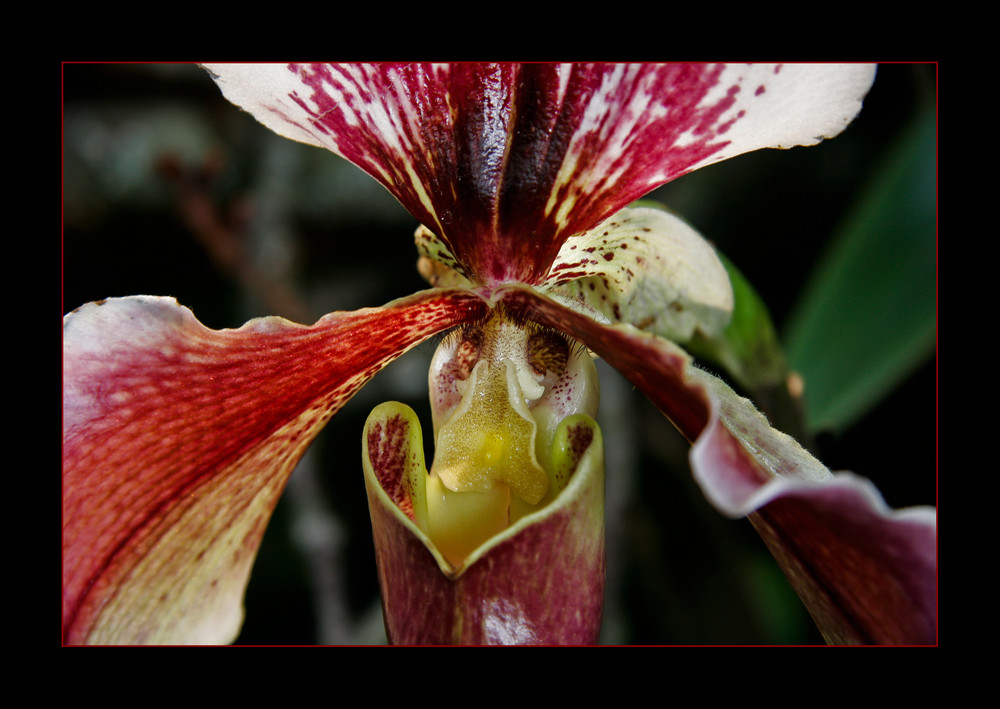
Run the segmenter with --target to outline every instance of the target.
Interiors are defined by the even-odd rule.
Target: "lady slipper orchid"
[[[381,368],[417,344],[446,331],[429,374],[435,449],[428,472],[416,414],[394,401],[375,408],[363,433],[363,456],[387,632],[396,643],[591,643],[598,637],[604,574],[602,438],[594,418],[599,396],[592,352],[620,371],[692,442],[691,467],[707,498],[726,516],[749,516],[830,643],[934,643],[936,638],[936,531],[934,509],[889,510],[871,483],[849,474],[833,474],[717,378],[697,368],[678,342],[722,336],[734,305],[729,277],[713,248],[682,220],[658,208],[628,205],[663,183],[703,166],[759,148],[810,145],[840,133],[854,118],[875,76],[865,65],[236,64],[207,66],[226,97],[282,136],[326,148],[360,166],[388,189],[422,225],[415,232],[421,272],[433,287],[378,308],[328,314],[309,327],[269,316],[232,330],[208,330],[172,298],[141,296],[90,303],[67,315],[64,322],[63,623],[65,643],[226,643],[241,627],[243,594],[265,526],[296,463],[320,429]]]

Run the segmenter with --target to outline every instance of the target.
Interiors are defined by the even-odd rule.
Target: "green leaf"
[[[781,384],[786,374],[785,360],[768,310],[762,299],[732,262],[720,252],[719,256],[729,276],[734,295],[734,307],[731,320],[720,337],[710,338],[696,337],[689,345],[689,349],[697,356],[709,359],[724,367],[737,383],[751,393]]]
[[[790,366],[804,377],[808,429],[846,429],[935,352],[936,332],[936,122],[932,105],[922,110],[896,144],[887,151],[886,160],[835,237],[800,299],[786,329],[786,352]]]

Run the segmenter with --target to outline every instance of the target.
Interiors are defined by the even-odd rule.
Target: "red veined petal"
[[[924,507],[889,511],[875,487],[865,480],[838,473],[834,484],[780,497],[748,516],[763,538],[828,642],[838,644],[932,645],[937,643],[937,559],[936,510]]]
[[[227,97],[283,136],[332,149],[363,168],[386,186],[441,242],[432,252],[471,279],[489,285],[504,282],[541,283],[566,237],[586,230],[650,190],[695,168],[759,148],[813,144],[840,132],[856,115],[875,75],[873,65],[548,64],[383,64],[359,65],[207,65]]]
[[[626,325],[604,325],[564,307],[524,287],[509,286],[494,294],[511,312],[555,328],[578,339],[610,363],[648,396],[692,443],[691,467],[707,498],[725,515],[750,517],[828,641],[840,643],[927,644],[936,643],[937,609],[936,513],[931,507],[890,511],[871,482],[848,473],[833,474],[791,438],[773,429],[749,401],[736,395],[724,382],[691,366],[691,358],[674,344]]]
[[[465,291],[423,291],[380,308],[329,314],[308,328],[276,317],[254,319],[239,329],[215,331],[202,326],[190,311],[169,298],[133,297],[88,304],[66,316],[64,328],[63,531],[63,624],[66,643],[216,643],[233,641],[242,623],[242,599],[250,569],[270,514],[297,460],[324,423],[385,364],[434,333],[479,314],[481,302]]]
[[[849,473],[833,474],[789,437],[771,428],[764,417],[722,382],[699,370],[691,378],[705,387],[713,402],[713,416],[691,451],[692,470],[707,496],[722,511],[735,517],[746,513],[771,550],[828,642],[848,644],[934,644],[937,640],[937,564],[936,511],[930,507],[890,510],[872,482]]]

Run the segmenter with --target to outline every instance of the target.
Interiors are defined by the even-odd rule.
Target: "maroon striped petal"
[[[765,418],[721,381],[692,367],[690,357],[672,343],[626,325],[604,325],[572,311],[524,287],[509,286],[495,296],[512,311],[576,337],[611,364],[645,393],[694,445],[691,454],[692,469],[707,498],[722,512],[731,516],[749,515],[827,639],[834,643],[929,644],[937,642],[937,592],[936,513],[931,508],[890,511],[871,482],[847,473],[833,474],[792,439],[770,427]]]
[[[828,642],[851,644],[932,644],[936,642],[937,607],[936,511],[928,507],[891,511],[872,482],[848,473],[833,474],[791,438],[771,428],[766,419],[746,400],[737,395],[723,382],[703,372],[692,369],[691,380],[705,387],[713,403],[713,416],[691,451],[692,468],[707,497],[722,511],[734,517],[747,514],[775,556]]]
[[[215,331],[202,326],[190,311],[168,298],[133,297],[88,304],[65,317],[64,332],[63,525],[63,624],[66,643],[219,643],[233,640],[242,624],[242,599],[250,569],[272,509],[297,460],[321,427],[378,370],[406,350],[435,333],[481,313],[482,303],[465,291],[427,291],[376,309],[327,315],[309,328],[275,317],[254,319],[239,329]]]
[[[812,144],[837,134],[854,118],[875,75],[872,65],[552,64],[383,64],[359,65],[208,65],[226,96],[283,136],[332,149],[379,179],[441,242],[434,251],[445,264],[486,285],[507,282],[541,283],[567,237],[586,230],[655,187],[696,168],[755,149]]]

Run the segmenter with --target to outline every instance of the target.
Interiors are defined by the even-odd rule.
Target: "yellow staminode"
[[[521,330],[504,331],[503,325],[494,324],[488,357],[477,362],[465,384],[462,402],[438,432],[434,460],[427,486],[429,536],[446,559],[457,566],[478,546],[507,527],[518,514],[512,508],[525,514],[543,501],[549,488],[549,477],[538,462],[535,451],[538,426],[526,405],[523,380],[525,336]],[[535,398],[543,391],[531,380],[525,382],[531,389],[530,398]]]
[[[429,476],[411,481],[414,518],[448,562],[458,569],[475,550],[519,520],[549,504],[566,485],[570,472],[557,470],[552,449],[559,421],[578,412],[596,413],[598,392],[593,362],[584,350],[573,354],[569,344],[534,327],[517,324],[500,314],[442,345],[431,368],[430,384],[435,415],[435,457]]]
[[[538,463],[535,453],[535,440],[537,425],[526,406],[514,363],[509,360],[495,362],[479,361],[471,374],[463,401],[452,417],[440,430],[431,475],[440,478],[445,487],[456,492],[484,492],[499,484],[507,485],[523,501],[533,505],[541,501],[548,489],[548,476]]]

